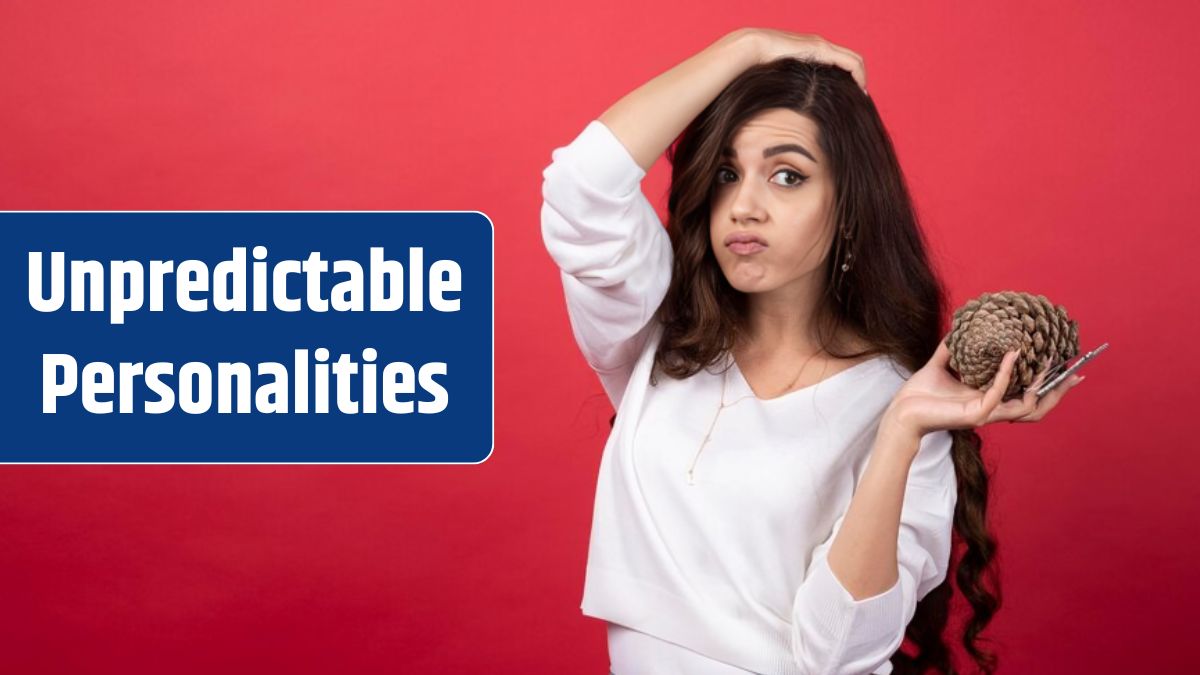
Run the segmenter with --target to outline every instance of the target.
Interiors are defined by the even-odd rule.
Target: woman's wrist
[[[902,407],[893,403],[887,407],[881,418],[877,434],[878,438],[885,439],[889,447],[910,448],[914,454],[920,442],[926,432],[915,426],[905,413]]]
[[[597,118],[613,133],[643,170],[648,172],[661,155],[695,117],[699,114],[742,72],[756,63],[760,42],[750,31],[737,30],[726,34],[692,56],[627,94]]]

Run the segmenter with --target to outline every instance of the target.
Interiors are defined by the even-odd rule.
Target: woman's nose
[[[730,209],[731,218],[737,222],[748,220],[762,220],[765,214],[762,197],[757,186],[751,180],[742,180],[737,186]]]

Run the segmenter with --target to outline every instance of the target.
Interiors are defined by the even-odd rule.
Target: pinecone
[[[1020,398],[1025,388],[1036,379],[1046,358],[1050,358],[1049,369],[1079,353],[1077,322],[1068,319],[1065,308],[1053,305],[1045,296],[1012,291],[995,293],[986,293],[968,302],[955,311],[951,331],[945,342],[950,352],[949,364],[965,384],[982,390],[988,387],[998,370],[1005,353],[1014,349],[1020,350],[1010,383],[1002,399]]]

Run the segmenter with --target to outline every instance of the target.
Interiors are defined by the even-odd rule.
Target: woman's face
[[[833,227],[829,217],[833,196],[828,164],[817,144],[818,129],[813,121],[791,110],[780,108],[767,110],[746,122],[734,135],[732,149],[717,172],[710,216],[710,240],[713,252],[727,280],[736,289],[749,294],[780,290],[786,293],[802,291],[817,279],[832,241]],[[755,240],[760,243],[736,243],[738,238]]]

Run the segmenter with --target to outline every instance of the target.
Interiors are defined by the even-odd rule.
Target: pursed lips
[[[739,232],[737,233],[732,233],[725,238],[725,244],[728,249],[737,254],[742,255],[757,253],[765,249],[768,245],[762,237],[756,234],[745,232]]]
[[[725,237],[725,246],[731,246],[734,244],[756,244],[767,245],[767,240],[760,237],[756,234],[752,234],[748,232],[735,232]]]

